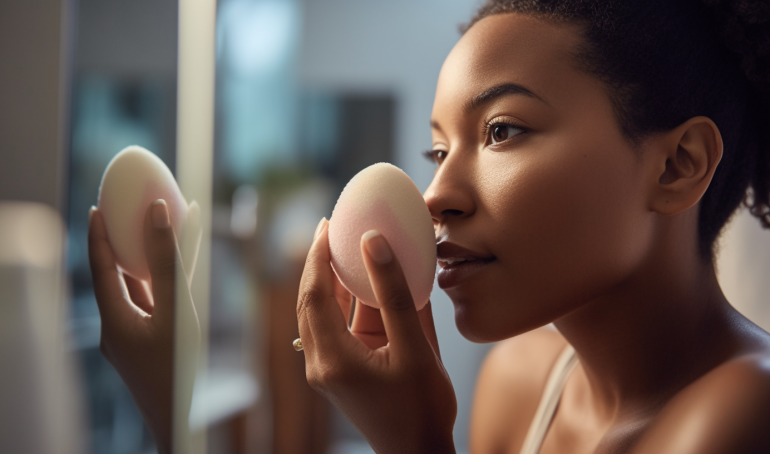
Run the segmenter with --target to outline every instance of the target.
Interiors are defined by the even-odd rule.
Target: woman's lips
[[[486,266],[489,263],[495,260],[496,257],[474,251],[449,242],[441,242],[437,245],[438,259],[437,281],[440,288],[445,289],[457,286],[464,280]]]

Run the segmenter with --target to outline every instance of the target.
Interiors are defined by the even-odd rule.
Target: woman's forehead
[[[436,96],[436,109],[445,102],[457,106],[458,102],[465,104],[478,95],[494,87],[509,84],[515,84],[526,88],[546,102],[552,97],[559,97],[568,85],[574,85],[575,81],[569,80],[581,75],[575,65],[574,55],[580,39],[579,28],[561,23],[557,24],[525,15],[512,13],[490,16],[481,20],[468,30],[450,53],[443,65],[439,77]]]

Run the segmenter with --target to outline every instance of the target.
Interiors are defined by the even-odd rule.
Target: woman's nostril
[[[443,215],[454,216],[459,216],[463,215],[463,211],[455,209],[445,209],[447,210],[443,210],[442,213]]]

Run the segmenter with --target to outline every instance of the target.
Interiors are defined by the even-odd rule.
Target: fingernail
[[[152,203],[152,217],[153,227],[157,229],[162,229],[170,227],[170,222],[167,208],[166,203],[163,199],[159,199]]]
[[[90,226],[91,219],[93,215],[94,211],[95,213],[96,208],[95,206],[91,206],[89,210],[88,219],[88,223]]]
[[[316,239],[321,230],[324,223],[325,220],[326,222],[326,219],[327,218],[323,217],[318,224],[314,234],[314,240]]]
[[[389,263],[392,259],[392,253],[390,248],[383,236],[377,230],[370,230],[362,235],[362,241],[364,244],[368,253],[377,263],[384,264]]]

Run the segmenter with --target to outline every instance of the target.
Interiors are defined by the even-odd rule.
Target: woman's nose
[[[467,217],[473,214],[475,209],[472,186],[472,177],[467,168],[463,170],[457,166],[450,167],[446,161],[437,171],[432,182],[424,194],[424,199],[428,207],[435,226],[446,223],[453,219]]]

